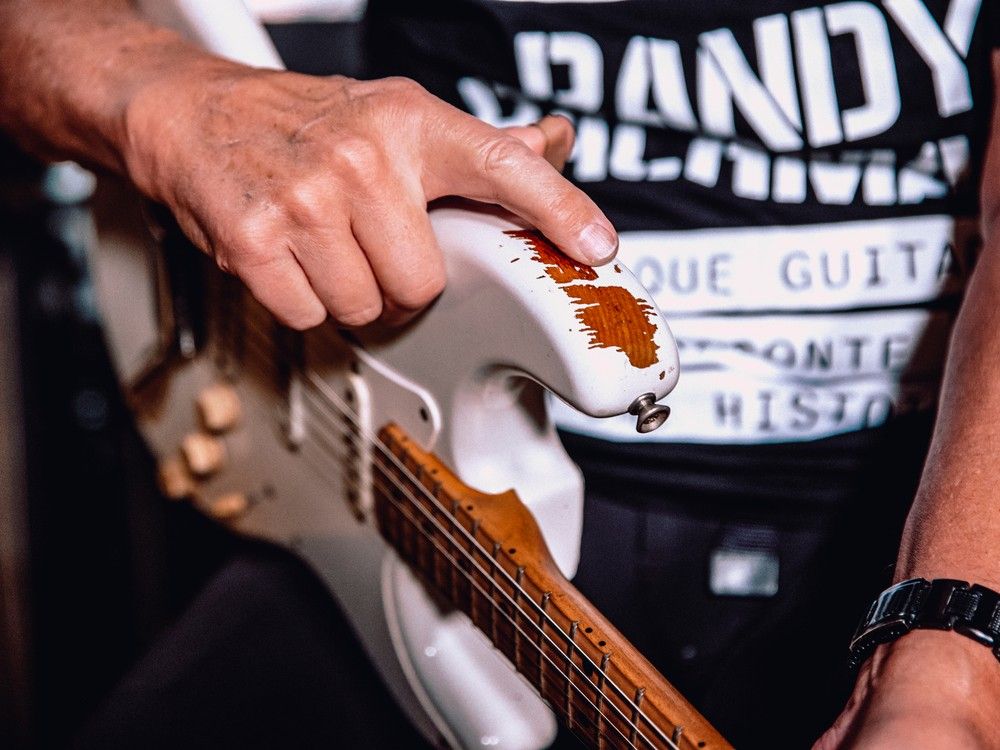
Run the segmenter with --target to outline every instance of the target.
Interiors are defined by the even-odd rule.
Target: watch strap
[[[851,641],[849,652],[849,666],[854,669],[867,659],[878,645],[892,641],[915,629],[953,630],[991,648],[995,656],[1000,660],[1000,593],[983,586],[953,579],[937,579],[929,581],[920,577],[900,582],[883,591],[873,603],[859,625]]]

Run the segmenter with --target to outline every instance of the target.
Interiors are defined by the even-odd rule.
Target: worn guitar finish
[[[400,429],[391,424],[380,433],[389,459],[381,470],[375,510],[383,534],[433,592],[469,617],[561,717],[564,723],[590,746],[622,748],[728,747],[723,739],[563,576],[549,554],[539,527],[513,491],[489,496],[466,487],[436,458],[411,442]]]
[[[92,266],[115,366],[140,427],[160,462],[161,483],[168,496],[189,501],[235,531],[281,543],[309,563],[335,596],[395,699],[426,738],[445,747],[543,748],[555,737],[555,714],[593,748],[726,748],[726,742],[568,582],[578,564],[583,484],[546,415],[545,390],[593,417],[621,414],[640,401],[639,424],[647,429],[660,421],[648,405],[671,391],[678,377],[676,348],[665,322],[633,275],[620,263],[593,270],[570,262],[542,237],[497,209],[452,204],[434,208],[430,219],[446,260],[448,288],[429,310],[401,330],[369,328],[347,335],[328,323],[302,335],[282,327],[241,286],[173,234],[153,242],[135,200],[123,197],[120,186],[103,184],[97,198],[98,228]],[[249,41],[244,59],[267,65],[258,30],[233,4],[217,1],[227,8],[227,27]],[[185,3],[154,3],[184,12]]]

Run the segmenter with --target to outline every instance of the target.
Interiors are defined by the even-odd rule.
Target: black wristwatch
[[[881,593],[859,625],[850,644],[849,653],[849,665],[853,670],[865,661],[879,644],[891,642],[915,628],[953,630],[990,648],[996,658],[1000,661],[1000,594],[983,586],[953,579],[936,579],[932,581],[917,577],[894,585]]]

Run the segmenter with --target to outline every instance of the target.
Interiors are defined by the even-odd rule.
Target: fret
[[[405,491],[401,487],[394,488],[394,494],[399,504],[402,516],[405,522],[403,526],[403,546],[405,555],[415,564],[417,563],[416,534],[416,528],[417,520],[414,516],[414,511],[412,505],[407,502],[408,499]],[[400,469],[399,474],[402,482],[406,482],[405,476]]]
[[[682,725],[675,726],[671,737],[671,741],[674,745],[679,747],[684,728]]]
[[[412,502],[413,527],[416,548],[415,553],[415,561],[417,570],[432,579],[432,570],[428,573],[433,565],[432,549],[433,529],[427,527],[428,522],[418,506],[423,506],[422,494],[418,492]],[[420,488],[424,487],[427,476],[425,468],[421,464],[411,465],[411,461],[406,461],[405,465],[415,480],[414,484]]]
[[[443,594],[445,587],[445,581],[447,562],[446,553],[448,540],[444,540],[442,546],[434,545],[433,550],[433,577],[435,589]],[[435,479],[428,491],[435,500],[440,501],[442,485],[441,480]],[[441,513],[437,506],[431,505],[431,514],[434,520],[447,529],[449,519],[440,517]]]
[[[472,543],[470,542],[469,554],[473,560],[467,562],[469,572],[470,618],[477,627],[480,627],[476,604],[478,591],[479,597],[485,596],[476,584],[476,578],[479,574],[477,564],[475,566],[477,545],[475,543],[476,538],[479,531],[480,523],[480,519],[473,519],[471,530]]]
[[[457,569],[457,591],[458,595],[455,602],[457,608],[472,617],[472,607],[474,592],[472,572],[466,555],[470,552],[462,535],[456,533],[453,538],[453,543]],[[458,524],[462,525],[459,514],[461,510],[460,500],[456,499],[453,503],[452,509]]]
[[[491,634],[493,643],[497,644],[498,640],[497,623],[497,609],[502,604],[492,599],[497,586],[496,581],[496,568],[499,564],[498,560],[501,548],[500,542],[494,542],[492,549],[492,558],[497,565],[491,567],[490,579],[495,588],[491,592],[491,599],[494,605],[491,609]]]
[[[579,625],[579,621],[572,621],[568,635],[569,639],[566,655],[567,667],[565,704],[566,720],[567,728],[572,731],[573,727],[573,713],[572,692],[573,684],[572,679],[573,671],[573,652],[575,648],[575,640]]]
[[[458,585],[459,587],[459,575],[460,569],[457,555],[461,545],[457,541],[453,541],[452,545],[456,548],[455,552],[456,558],[450,567],[451,579],[451,600],[454,606],[460,607]],[[457,499],[452,499],[451,506],[451,515],[457,522],[460,504]]]
[[[636,689],[633,704],[630,725],[629,741],[634,747],[637,737],[638,730],[637,723],[639,716],[640,708],[645,692],[645,688],[640,687]]]
[[[407,560],[416,561],[426,580],[446,596],[450,588],[452,602],[483,632],[558,713],[564,725],[597,750],[658,750],[679,742],[709,750],[732,750],[695,711],[662,688],[669,686],[614,634],[598,615],[575,604],[578,593],[555,573],[551,564],[537,565],[531,547],[538,537],[529,514],[515,524],[500,517],[496,504],[514,509],[517,499],[511,492],[489,498],[464,489],[431,457],[426,460],[406,438],[389,443],[395,455],[405,460],[408,468],[382,467],[382,471],[401,481],[403,489],[379,488],[381,499],[377,506],[383,533]],[[426,486],[437,479],[429,493],[410,496],[415,483],[411,471]],[[414,539],[414,532],[448,546],[427,552],[426,539]],[[408,517],[415,509],[421,515],[415,520]],[[419,469],[422,460],[427,464],[423,473]],[[618,666],[610,670],[612,657]]]
[[[514,597],[514,662],[515,666],[520,672],[522,669],[521,634],[521,629],[518,619],[521,615],[520,599],[525,572],[524,565],[519,565],[516,570]]]
[[[547,608],[551,598],[551,592],[544,592],[540,602],[540,609],[538,625],[539,635],[538,633],[539,667],[539,692],[545,697],[545,663],[546,661],[544,647],[545,625]]]
[[[598,693],[596,702],[597,716],[596,726],[598,750],[602,750],[606,742],[606,738],[604,734],[604,718],[603,709],[605,697],[604,691],[607,674],[607,668],[611,659],[611,653],[604,653],[601,660],[597,685],[597,691]]]
[[[417,519],[413,504],[408,501],[407,492],[402,488],[394,488],[393,493],[402,521],[401,530],[403,538],[404,557],[413,565],[418,567],[417,549],[415,544]]]
[[[445,545],[440,545],[432,543],[438,534],[432,522],[441,523],[437,509],[431,506],[429,510],[432,520],[429,531],[429,556],[430,577],[435,591],[441,591],[443,587],[442,553],[440,547]]]

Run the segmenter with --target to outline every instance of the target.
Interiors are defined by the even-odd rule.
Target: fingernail
[[[585,227],[580,234],[578,240],[578,247],[592,265],[600,265],[611,260],[617,252],[619,243],[618,235],[601,224],[594,223]]]

